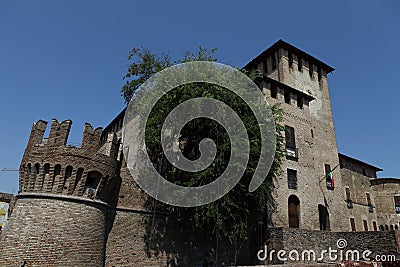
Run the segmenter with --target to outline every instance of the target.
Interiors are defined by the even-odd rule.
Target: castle
[[[194,240],[181,235],[169,225],[167,217],[147,205],[149,198],[136,184],[126,167],[122,153],[122,130],[124,115],[124,110],[107,127],[94,129],[89,123],[85,125],[81,147],[66,144],[72,122],[68,120],[61,122],[52,120],[49,138],[44,138],[47,122],[40,120],[33,124],[29,140],[21,162],[19,190],[12,213],[2,233],[0,243],[0,261],[2,266],[208,266],[232,264],[232,255],[228,244],[224,249],[219,248],[220,262],[214,264],[206,257],[214,257],[216,245],[206,238]],[[368,248],[375,252],[398,255],[400,215],[400,180],[392,178],[377,178],[376,174],[381,169],[338,152],[331,108],[327,77],[334,69],[314,57],[280,39],[244,67],[251,72],[258,70],[263,74],[256,82],[271,104],[280,103],[284,112],[285,138],[285,157],[282,176],[274,179],[271,195],[275,205],[266,207],[269,211],[268,244],[276,248],[285,249],[304,247],[320,250],[333,244],[340,238],[346,239],[350,248]],[[152,241],[154,219],[163,222],[170,231],[158,241]],[[253,250],[249,249],[240,257],[257,261],[255,252],[264,244],[253,244]]]

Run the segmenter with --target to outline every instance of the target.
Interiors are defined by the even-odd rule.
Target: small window
[[[285,90],[284,93],[284,99],[285,103],[290,104],[291,102],[290,92],[287,90]]]
[[[289,67],[292,68],[293,66],[293,54],[289,52],[288,53],[288,57]]]
[[[394,196],[395,210],[396,213],[399,214],[400,214],[400,196]]]
[[[366,193],[367,205],[370,206],[372,205],[371,202],[370,194],[368,193]]]
[[[275,70],[277,66],[276,57],[275,56],[275,52],[272,57],[272,70]]]
[[[85,186],[86,188],[97,189],[98,186],[100,182],[102,176],[100,172],[96,171],[90,171],[87,175],[87,177]]]
[[[287,169],[288,186],[289,189],[297,190],[297,171],[292,169]]]
[[[347,201],[351,201],[351,197],[350,190],[347,186],[345,189],[346,195],[346,199]]]
[[[313,65],[310,61],[309,64],[309,75],[312,79],[313,75],[313,71],[314,73],[313,66]]]
[[[298,108],[303,109],[303,99],[301,95],[298,95],[297,98],[297,104]]]
[[[302,58],[298,57],[298,71],[302,71],[303,61],[302,63]]]
[[[312,128],[311,131],[311,137],[314,138],[314,133]]]
[[[54,177],[57,177],[55,176],[60,175],[61,171],[61,166],[62,165],[59,164],[55,165],[54,170]]]
[[[264,73],[267,74],[268,74],[268,63],[267,59],[264,63]]]
[[[275,85],[271,85],[270,91],[271,97],[276,99],[277,97],[277,87]]]
[[[368,223],[367,220],[363,220],[364,231],[369,231],[368,227]]]
[[[374,231],[378,231],[377,226],[377,224],[374,220],[373,223],[373,227]]]
[[[365,168],[362,168],[362,173],[364,176],[368,176],[367,175]]]
[[[295,136],[295,132],[294,128],[286,125],[285,128],[285,134],[286,148],[290,148],[295,149],[296,147]]]
[[[354,218],[350,218],[351,231],[355,232],[356,231],[355,220]]]
[[[49,163],[46,163],[44,166],[44,174],[49,174],[50,170],[50,166]]]
[[[322,71],[320,67],[318,67],[317,69],[318,77],[319,82],[320,81],[322,77]]]

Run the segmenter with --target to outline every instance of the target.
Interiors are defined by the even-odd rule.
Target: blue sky
[[[31,124],[41,118],[50,122],[52,118],[74,120],[69,141],[79,143],[84,122],[89,121],[94,127],[107,125],[125,106],[119,91],[124,82],[122,78],[127,68],[127,54],[133,46],[144,46],[155,52],[170,52],[173,57],[179,57],[183,51],[196,49],[199,45],[209,48],[218,48],[217,56],[220,62],[236,66],[242,66],[277,40],[283,39],[332,66],[336,69],[328,78],[339,151],[384,169],[379,177],[400,177],[399,160],[400,143],[398,139],[400,107],[400,88],[398,79],[400,75],[400,1],[207,1],[20,1],[10,1],[0,0],[0,161],[0,169],[18,167],[29,136]],[[0,172],[0,191],[18,193],[18,172]]]

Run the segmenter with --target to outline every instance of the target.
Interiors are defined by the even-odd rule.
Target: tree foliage
[[[207,97],[217,99],[229,105],[239,116],[246,128],[250,142],[250,159],[244,175],[237,185],[227,195],[212,203],[200,207],[190,208],[184,208],[158,204],[164,211],[172,215],[183,228],[198,231],[198,230],[211,231],[218,238],[226,238],[235,243],[245,239],[251,233],[266,226],[268,218],[267,210],[270,200],[269,190],[272,183],[272,179],[280,174],[283,154],[283,139],[281,133],[283,129],[280,123],[282,119],[282,111],[278,105],[271,107],[275,119],[277,143],[274,162],[266,180],[255,192],[248,192],[248,186],[258,162],[261,144],[260,129],[254,116],[244,101],[230,91],[215,85],[202,83],[194,83],[178,87],[171,91],[162,98],[153,109],[147,122],[145,139],[148,152],[154,165],[163,177],[174,183],[184,186],[198,186],[212,182],[223,172],[229,161],[231,144],[224,128],[215,121],[204,118],[195,119],[183,127],[179,140],[182,153],[189,159],[194,160],[200,157],[199,142],[205,138],[211,138],[217,145],[217,155],[210,167],[197,173],[190,173],[177,169],[168,162],[163,154],[160,139],[161,129],[163,122],[172,109],[184,101],[197,97]],[[124,77],[126,84],[122,87],[121,91],[126,103],[129,102],[142,83],[155,73],[173,64],[194,61],[216,61],[215,54],[215,49],[209,50],[200,47],[197,52],[186,52],[181,60],[172,61],[167,54],[157,55],[144,48],[135,48],[127,55],[130,63],[127,73]],[[252,77],[257,80],[257,75]]]

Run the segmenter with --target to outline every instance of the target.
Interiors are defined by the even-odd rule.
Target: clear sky
[[[73,1],[12,1],[0,0],[0,168],[18,168],[28,139],[32,123],[41,118],[50,122],[52,118],[74,120],[69,142],[80,143],[84,122],[88,121],[95,127],[107,125],[125,106],[120,91],[128,62],[125,56],[133,46],[144,46],[155,52],[170,52],[173,57],[179,57],[183,51],[196,49],[199,45],[209,48],[218,48],[217,57],[221,63],[241,67],[277,40],[282,39],[307,52],[337,69],[328,76],[337,139],[339,151],[384,169],[379,177],[400,177],[400,144],[399,140],[400,94],[400,1],[217,1],[101,1],[97,0]],[[0,171],[0,191],[18,193],[18,172]]]

